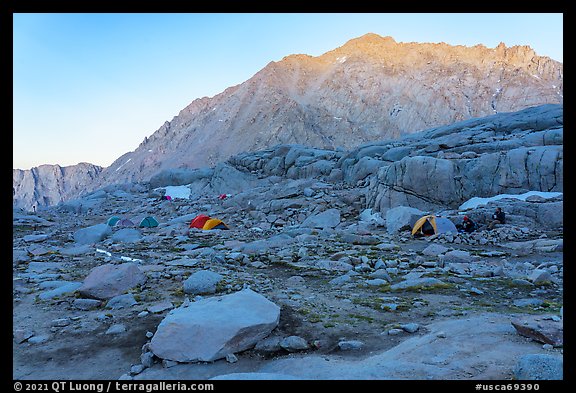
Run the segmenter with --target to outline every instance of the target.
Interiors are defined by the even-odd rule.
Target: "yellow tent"
[[[424,235],[428,236],[439,233],[449,233],[447,232],[457,233],[457,229],[453,222],[446,218],[441,217],[437,217],[433,215],[426,215],[417,220],[413,227],[412,232],[412,236],[418,233]]]
[[[227,230],[229,229],[227,225],[219,219],[211,218],[205,222],[202,228],[204,230],[219,229],[223,229]]]

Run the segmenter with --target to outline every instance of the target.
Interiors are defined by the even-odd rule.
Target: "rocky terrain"
[[[546,57],[539,56],[528,46],[507,47],[503,44],[491,49],[479,44],[473,47],[451,46],[444,43],[398,43],[393,38],[368,34],[349,41],[342,46],[317,57],[300,54],[288,56],[279,61],[270,63],[244,83],[229,88],[214,97],[195,100],[143,141],[137,149],[121,156],[94,179],[86,178],[77,189],[92,191],[110,184],[145,181],[165,169],[212,167],[239,153],[259,151],[280,144],[297,144],[329,150],[353,149],[363,144],[394,139],[407,134],[464,120],[519,110],[538,105],[563,103],[563,64]],[[34,202],[41,206],[48,204],[38,196],[48,195],[51,203],[73,198],[69,193],[59,195],[60,189],[50,183],[35,191],[31,182],[19,184],[20,175],[14,174],[16,206],[29,210]],[[46,180],[38,173],[30,173],[39,188]]]
[[[352,150],[334,150],[284,144],[262,151],[238,154],[212,168],[164,170],[145,182],[110,185],[79,198],[31,213],[15,208],[13,216],[13,379],[97,379],[173,380],[240,379],[348,379],[495,380],[563,378],[563,106],[547,105],[439,127],[406,137],[364,145]],[[481,225],[476,232],[413,237],[410,230],[417,218],[432,212],[459,224],[464,213]],[[230,230],[204,230],[188,227],[192,219],[201,213],[221,219]],[[507,213],[507,222],[488,231],[486,224],[497,205]],[[109,226],[107,221],[114,216],[133,220],[135,227]],[[147,215],[157,218],[158,227],[137,227]],[[171,194],[172,201],[159,198]]]

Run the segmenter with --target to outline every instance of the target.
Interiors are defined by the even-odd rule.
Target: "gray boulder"
[[[140,241],[142,238],[142,234],[139,229],[131,228],[122,228],[114,233],[112,236],[112,240],[116,242],[124,242],[131,243]]]
[[[128,308],[136,304],[137,304],[133,294],[129,293],[127,294],[119,295],[109,299],[106,305],[106,308],[115,309]]]
[[[216,292],[216,287],[218,283],[222,281],[223,277],[219,274],[214,272],[205,270],[201,270],[194,273],[184,281],[184,292],[190,294],[212,294]]]
[[[442,255],[440,255],[440,262],[445,264],[452,263],[469,263],[473,260],[472,256],[468,251],[460,250],[453,250],[449,251]]]
[[[393,234],[401,230],[406,229],[411,229],[416,221],[427,213],[418,209],[406,206],[397,206],[386,211],[386,226],[388,234]]]
[[[112,230],[110,226],[104,223],[98,224],[85,228],[79,230],[74,233],[74,239],[76,243],[83,244],[88,244],[97,243],[103,240],[111,234]]]
[[[119,265],[109,264],[102,265],[94,268],[84,280],[83,284],[78,290],[80,294],[86,297],[105,300],[121,294],[130,289],[143,284],[146,282],[146,275],[140,270],[136,264],[132,263],[124,263]]]
[[[308,345],[307,341],[303,338],[299,336],[288,336],[280,341],[280,346],[286,350],[290,352],[294,352],[308,349]]]
[[[442,281],[432,277],[423,277],[421,278],[414,278],[408,279],[396,284],[391,285],[390,290],[414,289],[421,288],[426,288],[438,286],[442,286],[447,285]]]
[[[302,224],[303,228],[304,227],[323,229],[328,229],[336,227],[340,222],[340,211],[337,209],[329,209],[325,211],[318,214],[312,215],[306,218]]]
[[[249,289],[245,289],[229,295],[207,298],[173,310],[165,317],[159,325],[150,343],[150,349],[159,358],[182,362],[211,361],[225,358],[227,354],[240,352],[252,347],[259,341],[266,337],[279,324],[280,308],[261,295]]]
[[[427,256],[436,257],[448,251],[448,248],[441,245],[440,244],[432,243],[423,250],[422,249],[422,254]]]
[[[57,281],[43,281],[39,286],[44,289],[49,289],[49,290],[40,294],[39,298],[44,300],[71,293],[75,291],[81,286],[81,282]]]

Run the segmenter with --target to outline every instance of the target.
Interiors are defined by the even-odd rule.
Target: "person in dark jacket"
[[[488,225],[488,229],[493,229],[496,225],[501,224],[505,224],[505,214],[502,210],[501,207],[497,207],[497,208],[493,215],[492,216],[492,220]]]
[[[475,222],[471,220],[468,216],[464,216],[463,219],[462,225],[461,226],[463,231],[469,233],[470,233],[476,230],[477,228],[477,226]]]

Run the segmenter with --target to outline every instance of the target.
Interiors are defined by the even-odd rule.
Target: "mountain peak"
[[[405,134],[462,120],[517,110],[546,103],[563,103],[563,71],[561,64],[536,58],[518,48],[512,50],[500,45],[498,52],[481,45],[475,47],[453,46],[443,43],[396,42],[392,37],[367,33],[317,57],[304,54],[291,54],[276,62],[272,62],[248,80],[213,97],[195,100],[170,122],[161,127],[134,151],[119,158],[100,175],[99,183],[143,181],[169,168],[197,168],[213,166],[238,153],[264,149],[280,144],[300,144],[322,148],[350,148],[375,140],[395,139]]]
[[[377,45],[394,44],[398,43],[391,36],[387,36],[383,37],[377,34],[373,33],[368,33],[358,37],[350,40],[345,43],[342,47],[359,47],[369,45]]]

